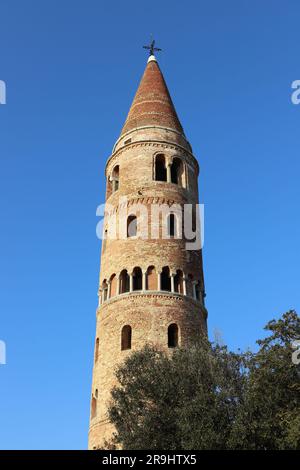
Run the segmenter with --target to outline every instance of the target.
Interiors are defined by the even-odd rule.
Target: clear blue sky
[[[223,339],[232,349],[253,347],[266,321],[300,304],[299,277],[300,254],[299,189],[300,156],[299,149],[300,107],[291,104],[291,82],[300,78],[299,44],[300,40],[300,6],[298,0],[214,0],[177,2],[152,0],[149,4],[138,1],[2,0],[0,8],[0,79],[7,83],[7,104],[0,107],[0,204],[1,220],[0,243],[0,338],[7,343],[7,366],[0,366],[0,448],[86,448],[100,251],[100,242],[96,237],[96,206],[104,201],[104,165],[121,128],[146,63],[146,54],[142,47],[152,32],[163,49],[159,60],[182,123],[200,164],[200,201],[205,204],[205,235],[204,258],[210,335],[216,327],[222,332]]]

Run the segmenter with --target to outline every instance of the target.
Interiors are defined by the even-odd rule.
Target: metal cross
[[[157,51],[161,51],[162,49],[155,47],[155,40],[153,39],[150,44],[142,47],[148,50],[149,50],[149,55],[154,55],[154,52]]]

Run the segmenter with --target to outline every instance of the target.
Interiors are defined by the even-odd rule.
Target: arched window
[[[166,291],[171,291],[171,283],[170,272],[169,267],[164,267],[161,274],[161,290]]]
[[[137,217],[133,215],[130,215],[127,219],[127,237],[133,237],[137,236]]]
[[[199,211],[198,214],[198,221],[197,218],[197,208],[195,204],[193,204],[192,209],[192,230],[196,235],[197,225],[197,223],[198,225],[200,220],[199,217]]]
[[[174,324],[169,325],[168,330],[168,347],[170,348],[174,348],[178,346],[178,328],[177,324],[173,323]]]
[[[99,338],[96,339],[95,350],[95,362],[99,361],[98,360],[99,348]]]
[[[147,270],[147,287],[146,285],[147,290],[157,290],[157,274],[154,266],[150,266]]]
[[[177,236],[177,220],[175,215],[174,214],[170,214],[167,218],[167,230],[168,236],[172,238]]]
[[[175,292],[177,292],[181,294],[183,294],[183,273],[181,270],[177,270],[174,279],[174,286]]]
[[[118,190],[119,188],[119,165],[116,165],[113,170],[111,179],[112,181],[112,191],[114,192]]]
[[[96,397],[92,395],[91,408],[91,417],[92,419],[96,417],[97,415],[97,399]]]
[[[126,325],[122,328],[121,337],[121,350],[126,350],[131,349],[132,331],[132,329],[130,325]]]
[[[137,267],[135,267],[133,271],[133,289],[134,291],[138,290],[142,290],[142,272],[141,268]]]
[[[158,181],[167,181],[167,172],[165,162],[165,156],[162,154],[158,154],[155,159],[155,180]]]
[[[178,185],[183,186],[183,164],[181,160],[179,158],[175,157],[172,162],[171,169],[171,182]]]
[[[117,292],[117,278],[115,274],[113,274],[110,278],[110,298],[115,296]]]
[[[130,281],[129,276],[127,270],[123,270],[120,274],[120,281],[119,279],[120,285],[120,294],[124,293],[129,292],[130,285]]]
[[[102,301],[105,302],[108,298],[108,285],[106,279],[105,279],[102,284]]]

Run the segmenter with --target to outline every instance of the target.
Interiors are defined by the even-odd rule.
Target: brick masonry
[[[178,345],[188,346],[193,339],[207,333],[207,312],[204,305],[203,296],[197,297],[193,288],[193,281],[198,282],[200,291],[204,293],[204,285],[201,250],[186,250],[186,240],[173,238],[161,239],[161,220],[157,226],[160,230],[158,239],[136,237],[130,238],[107,240],[102,243],[101,268],[99,283],[100,291],[100,300],[96,315],[96,336],[91,401],[91,413],[89,437],[89,449],[101,448],[105,439],[109,439],[113,430],[106,413],[111,389],[115,383],[114,370],[131,351],[139,350],[147,343],[154,344],[168,351],[168,326],[175,323],[178,327]],[[142,204],[150,215],[153,203],[160,206],[175,203],[181,207],[185,204],[198,204],[198,187],[197,180],[199,172],[198,164],[186,139],[162,75],[156,61],[152,60],[148,64],[120,137],[115,145],[112,153],[107,162],[105,172],[107,182],[106,209],[104,229],[110,231],[111,214],[119,215],[121,211],[127,211],[128,216],[135,204]],[[176,157],[181,163],[183,170],[180,184],[155,180],[155,162],[158,154],[164,154],[166,165],[171,164]],[[119,293],[118,275],[125,269],[130,275],[137,266],[149,277],[142,289],[123,293]],[[184,274],[186,290],[183,292],[183,277],[176,293],[159,290],[159,273],[166,266],[174,276],[178,270]],[[121,332],[124,325],[130,325],[132,330],[131,349],[121,351]],[[118,189],[113,192],[111,180],[114,169],[119,166]],[[104,295],[103,287],[111,279],[110,291]],[[149,236],[152,228],[151,218],[148,216],[147,231]]]

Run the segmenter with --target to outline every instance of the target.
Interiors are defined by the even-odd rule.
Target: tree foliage
[[[211,344],[205,339],[187,349],[175,349],[172,353],[168,354],[154,347],[146,346],[143,350],[132,353],[116,371],[118,385],[112,390],[109,417],[116,430],[113,444],[126,449],[180,450],[215,449],[299,449],[300,397],[299,378],[296,367],[291,360],[293,340],[300,339],[300,320],[295,311],[285,313],[279,321],[272,320],[264,327],[271,333],[264,339],[258,341],[259,349],[257,353],[231,353],[226,348]]]
[[[300,449],[300,381],[299,368],[292,362],[293,342],[300,339],[300,319],[295,311],[288,311],[278,321],[272,320],[264,328],[271,333],[265,339],[257,341],[259,348],[258,352],[249,354],[247,358],[247,366],[249,370],[247,378],[247,386],[245,390],[244,405],[240,408],[233,432],[233,442],[238,448],[251,449]]]

